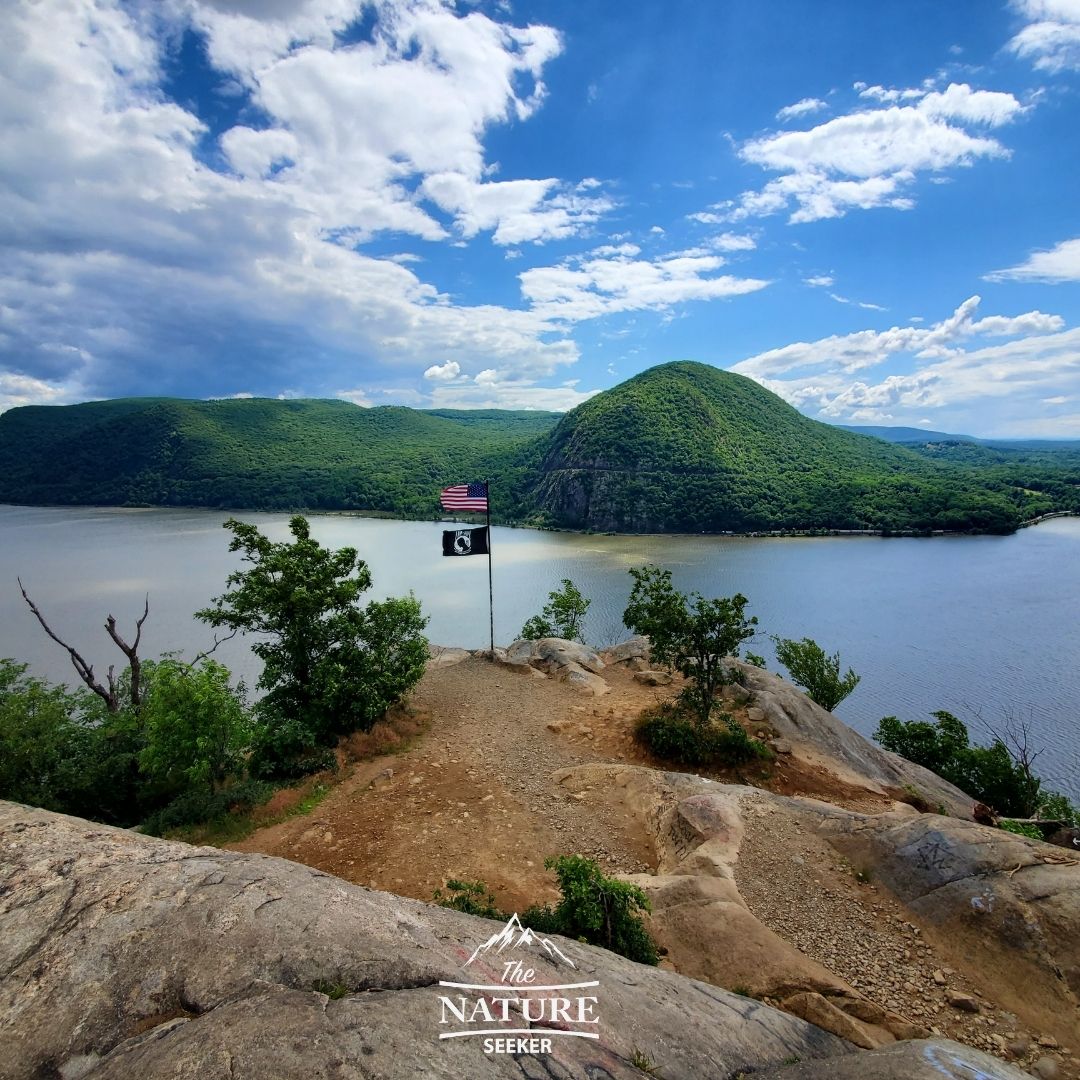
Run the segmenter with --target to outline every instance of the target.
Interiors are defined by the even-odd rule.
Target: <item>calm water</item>
[[[1080,519],[1059,519],[1011,536],[916,539],[836,538],[802,539],[584,536],[494,529],[495,641],[507,643],[563,577],[570,577],[593,602],[585,629],[590,640],[605,645],[626,636],[620,622],[630,586],[627,568],[650,560],[671,568],[678,587],[717,596],[743,591],[764,633],[814,638],[862,674],[862,683],[837,712],[866,735],[886,713],[914,720],[944,707],[977,728],[976,712],[995,725],[1008,713],[1030,718],[1043,753],[1036,766],[1052,785],[1080,798]],[[240,564],[228,551],[224,514],[206,511],[0,507],[0,654],[28,662],[36,674],[69,681],[74,677],[65,653],[43,635],[18,593],[16,574],[54,625],[101,671],[122,659],[101,628],[110,611],[129,632],[148,592],[152,611],[144,629],[144,656],[171,650],[194,652],[208,645],[212,635],[190,615],[224,589],[226,575]],[[414,591],[431,617],[429,635],[434,642],[479,648],[488,641],[487,559],[442,559],[439,524],[314,516],[313,533],[326,546],[356,546],[374,573],[373,597]],[[253,684],[259,667],[238,639],[219,649],[218,656]],[[287,514],[243,514],[276,540],[288,538]],[[764,639],[752,648],[771,657],[769,642]]]

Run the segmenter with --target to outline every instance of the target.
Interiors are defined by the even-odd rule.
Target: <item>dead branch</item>
[[[22,596],[48,636],[68,652],[75,669],[84,683],[104,701],[109,712],[115,713],[119,711],[119,703],[116,691],[117,689],[112,667],[109,668],[107,679],[109,688],[104,687],[94,676],[93,668],[76,650],[61,639],[51,628],[38,608],[30,598],[19,577],[17,579]]]
[[[110,613],[107,617],[105,627],[110,637],[128,659],[130,670],[130,694],[132,706],[137,709],[141,706],[141,687],[140,683],[141,665],[137,652],[141,638],[142,627],[148,615],[148,594],[144,601],[144,612],[137,621],[134,642],[130,645],[122,638],[116,628],[116,620]],[[109,672],[110,687],[116,695],[111,666]]]
[[[215,633],[213,645],[208,649],[197,654],[187,666],[192,669],[200,660],[208,658],[221,645],[235,637],[239,632],[239,628],[235,628],[231,633],[220,639]]]

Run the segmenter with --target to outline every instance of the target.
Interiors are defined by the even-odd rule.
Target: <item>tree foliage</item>
[[[427,620],[414,596],[357,604],[361,595],[371,587],[371,572],[353,548],[325,549],[311,536],[308,521],[298,514],[289,520],[293,542],[273,542],[252,525],[230,518],[225,524],[233,533],[230,550],[240,552],[248,568],[230,574],[226,593],[195,615],[209,624],[259,636],[251,649],[265,664],[258,685],[267,692],[259,704],[258,758],[270,774],[334,741],[338,734],[367,729],[421,679],[429,645],[422,632]]]
[[[556,637],[568,640],[583,642],[583,621],[592,600],[586,599],[571,580],[564,578],[561,583],[561,589],[551,591],[541,614],[532,616],[525,624],[520,634],[521,638],[534,640],[546,637]]]
[[[680,695],[683,702],[702,725],[708,723],[716,692],[731,679],[723,661],[726,657],[737,656],[742,642],[754,636],[757,618],[745,616],[747,598],[741,594],[726,598],[707,599],[695,592],[687,596],[673,588],[670,570],[647,565],[628,570],[635,581],[623,617],[625,625],[634,633],[646,635],[650,639],[652,659],[676,670],[688,680]]]
[[[545,867],[556,871],[561,898],[555,907],[532,907],[521,915],[522,923],[540,932],[557,933],[608,949],[640,963],[655,965],[659,960],[656,944],[646,930],[641,915],[651,910],[648,899],[639,886],[604,875],[596,861],[577,855],[562,855],[545,859]]]
[[[174,786],[218,789],[229,776],[242,771],[244,752],[250,744],[252,726],[243,683],[234,688],[230,685],[230,671],[207,656],[193,666],[172,657],[166,657],[156,663],[146,662],[144,666],[150,690],[141,711],[144,744],[139,756],[139,768],[149,777]]]
[[[809,697],[824,709],[831,712],[855,689],[861,678],[849,667],[844,676],[840,675],[840,652],[829,655],[812,639],[804,638],[799,641],[773,636],[777,660],[787,669],[793,682],[805,689]]]
[[[967,728],[957,717],[946,711],[933,712],[934,724],[921,721],[903,722],[892,716],[882,718],[873,737],[883,747],[929,769],[981,802],[991,806],[999,815],[1022,818],[1033,816],[1043,800],[1040,780],[1029,773],[1014,759],[1005,743],[996,737],[989,746],[971,745]]]

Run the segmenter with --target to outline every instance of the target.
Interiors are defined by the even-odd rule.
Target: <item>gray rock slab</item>
[[[832,1061],[804,1061],[755,1075],[753,1080],[1030,1080],[1029,1074],[993,1056],[950,1040],[936,1039],[899,1042],[883,1048]]]
[[[533,947],[526,958],[543,985],[596,980],[600,1038],[555,1037],[551,1054],[485,1053],[480,1037],[440,1040],[442,981],[498,984],[502,966],[486,954],[465,969],[473,951],[501,929],[497,923],[360,887],[286,860],[189,846],[8,803],[0,805],[0,1079],[52,1076],[72,1080],[128,1077],[275,1080],[431,1077],[641,1077],[632,1060],[635,1050],[662,1064],[665,1080],[734,1074],[774,1067],[796,1055],[804,1060],[852,1053],[850,1045],[794,1017],[742,997],[575,942],[554,938],[573,968]]]

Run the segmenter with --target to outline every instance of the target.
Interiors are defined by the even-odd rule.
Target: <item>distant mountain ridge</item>
[[[64,505],[198,506],[267,510],[357,510],[413,518],[438,518],[438,490],[453,483],[490,477],[494,521],[615,532],[744,532],[818,530],[929,531],[936,530],[1011,531],[1022,521],[1054,510],[1080,510],[1080,453],[1016,452],[974,443],[893,444],[811,420],[754,381],[701,363],[678,362],[649,369],[566,413],[362,408],[343,401],[247,399],[201,401],[155,398],[16,408],[0,415],[0,502]]]
[[[978,442],[982,441],[972,436],[948,433],[914,427],[881,425],[877,426],[833,425],[843,430],[873,437],[896,443],[918,443],[930,441],[969,442]]]

